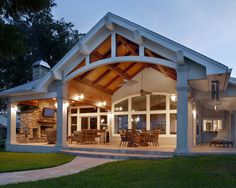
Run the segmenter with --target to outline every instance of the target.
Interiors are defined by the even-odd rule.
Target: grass
[[[142,187],[182,187],[202,187],[200,188],[209,187],[236,187],[236,156],[202,156],[200,157],[176,157],[172,159],[159,161],[151,160],[133,160],[119,161],[95,167],[74,175],[51,179],[32,182],[15,184],[6,186],[10,188],[15,187],[23,188],[54,187],[105,187],[113,188],[118,187],[133,187],[137,188]]]
[[[39,169],[56,166],[62,164],[66,163],[70,161],[74,158],[74,156],[64,155],[66,154],[52,153],[47,154],[37,153],[38,154],[32,153],[21,153],[7,152],[3,152],[3,148],[0,154],[0,172],[6,172],[19,171],[26,170]]]

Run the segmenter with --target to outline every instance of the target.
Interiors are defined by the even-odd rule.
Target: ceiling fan
[[[134,80],[123,79],[122,83],[119,84],[119,86],[132,86],[138,83],[138,81]]]
[[[143,70],[141,73],[141,86],[140,95],[142,96],[151,95],[152,93],[153,92],[145,91],[143,88]]]

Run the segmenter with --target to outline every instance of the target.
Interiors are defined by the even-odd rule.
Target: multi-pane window
[[[170,99],[171,94],[165,94],[153,93],[152,95],[138,96],[134,96],[126,97],[125,99],[118,102],[114,104],[113,109],[114,107],[114,134],[117,134],[120,128],[129,129],[136,129],[140,130],[144,129],[149,130],[160,130],[161,134],[170,135],[175,135],[177,131],[177,102]]]

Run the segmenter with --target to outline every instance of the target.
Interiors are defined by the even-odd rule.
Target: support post
[[[188,126],[188,71],[189,69],[187,65],[182,61],[178,62],[177,60],[177,88],[176,86],[178,99],[177,100],[177,140],[176,153],[180,155],[183,154],[188,153],[189,151]],[[183,54],[182,52],[179,54]],[[183,59],[183,58],[184,57],[180,58]]]
[[[231,122],[232,124],[232,139],[234,144],[236,144],[236,111],[233,111],[233,113],[232,117],[233,117]]]
[[[65,100],[67,87],[66,88],[66,83],[62,82],[64,81],[59,81],[56,86],[57,86],[57,136],[56,147],[58,147],[58,149],[62,149],[61,148],[66,146],[67,145],[66,140],[67,132],[66,134],[67,126],[67,114],[68,102]]]
[[[6,144],[8,145],[16,143],[16,116],[17,108],[16,104],[15,104],[11,102],[9,102],[7,106],[7,139]]]

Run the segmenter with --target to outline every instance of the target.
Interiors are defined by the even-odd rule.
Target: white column
[[[231,116],[233,116],[232,121],[232,132],[233,130],[232,136],[233,138],[232,139],[234,144],[236,144],[236,111],[233,111],[233,115]]]
[[[112,32],[111,37],[111,55],[112,59],[114,57],[116,57],[116,33],[114,32]]]
[[[57,137],[56,146],[59,148],[63,147],[67,145],[66,140],[67,132],[66,134],[67,126],[67,113],[68,103],[65,99],[66,95],[66,92],[67,88],[65,83],[62,82],[64,81],[59,81],[56,86],[57,86]]]
[[[176,153],[182,154],[190,152],[189,151],[189,146],[188,141],[189,143],[188,136],[188,81],[188,68],[186,64],[184,63],[180,63],[182,64],[177,64],[177,85],[176,90],[177,88],[177,94],[178,98],[177,101],[177,140]]]
[[[16,115],[17,107],[14,103],[10,102],[9,101],[7,108],[7,139],[6,144],[9,145],[7,144],[12,144],[16,143]]]

